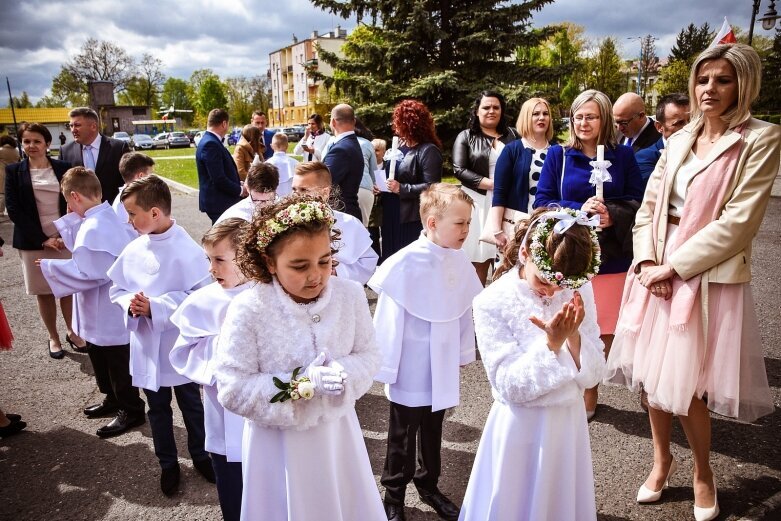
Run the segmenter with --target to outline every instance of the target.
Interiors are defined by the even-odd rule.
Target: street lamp
[[[775,7],[775,0],[770,0],[768,9],[764,15],[758,21],[762,22],[762,28],[766,30],[772,30],[774,27],[777,19],[781,18],[777,13]],[[760,4],[760,0],[754,0],[753,3],[751,22],[749,31],[748,44],[752,46],[754,26],[757,20],[756,17],[759,12]]]

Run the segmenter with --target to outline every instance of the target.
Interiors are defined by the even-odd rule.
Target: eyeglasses
[[[591,123],[600,119],[599,115],[590,114],[588,115],[577,115],[572,118],[576,123],[581,123],[584,121]]]
[[[642,114],[642,112],[641,112],[634,114],[632,117],[627,120],[616,120],[615,122],[616,126],[621,127],[627,126],[631,122]]]

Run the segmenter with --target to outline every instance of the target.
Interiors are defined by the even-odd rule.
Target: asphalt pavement
[[[216,489],[196,474],[186,453],[186,434],[179,412],[174,413],[182,476],[180,492],[172,498],[164,497],[158,487],[159,469],[154,453],[148,424],[122,436],[102,441],[94,433],[104,422],[85,418],[81,408],[100,401],[88,356],[69,351],[63,361],[49,358],[45,331],[36,309],[34,298],[25,295],[18,253],[11,248],[12,224],[0,221],[0,236],[6,239],[5,256],[0,259],[0,295],[17,339],[13,351],[0,353],[0,405],[5,411],[22,414],[29,425],[24,433],[0,441],[0,520],[138,520],[192,520],[220,518]],[[590,427],[599,520],[692,520],[691,458],[681,427],[676,421],[673,436],[673,451],[681,466],[659,504],[638,506],[633,498],[651,467],[650,428],[636,396],[619,387],[602,388],[598,412]],[[721,520],[756,519],[781,519],[781,414],[779,410],[751,426],[714,415],[712,460],[717,478]],[[770,383],[777,408],[781,402],[781,258],[781,198],[772,198],[762,228],[754,243],[753,286]],[[462,404],[447,416],[444,432],[442,490],[458,503],[463,497],[474,456],[492,399],[482,365],[478,361],[462,371]],[[356,404],[373,470],[378,477],[384,461],[388,408],[379,384]],[[208,218],[197,210],[197,195],[175,191],[172,213],[196,240],[209,228]],[[407,517],[412,521],[439,519],[433,511],[419,501],[412,486],[407,496]],[[375,302],[374,294],[367,292],[371,305]]]

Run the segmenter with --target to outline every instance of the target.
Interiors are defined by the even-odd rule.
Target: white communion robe
[[[111,282],[106,272],[123,250],[135,237],[119,219],[107,201],[85,211],[84,219],[73,211],[54,222],[67,249],[73,253],[71,259],[41,259],[41,269],[56,299],[74,294],[72,326],[75,332],[86,341],[99,346],[110,346],[123,345],[129,343],[129,334],[125,325],[122,309],[111,302],[109,294]]]
[[[596,385],[603,377],[605,362],[591,283],[580,288],[586,314],[580,329],[581,346],[579,371],[565,343],[557,354],[548,349],[546,334],[528,320],[533,314],[545,321],[551,319],[573,295],[573,290],[564,289],[548,300],[537,296],[521,278],[517,268],[507,272],[482,292],[474,301],[474,314],[478,345],[494,399],[480,442],[459,517],[460,521],[553,520],[593,521],[596,517],[595,495],[589,434],[582,396],[585,389]]]
[[[430,406],[435,411],[456,406],[459,402],[460,367],[475,360],[475,342],[471,308],[473,299],[483,288],[464,250],[439,247],[422,233],[419,238],[387,259],[379,268],[368,284],[379,296],[374,316],[374,323],[383,360],[375,380],[386,383],[385,390],[389,401],[409,407]]]
[[[277,167],[279,174],[279,185],[276,191],[279,198],[289,195],[292,191],[292,183],[295,170],[298,161],[288,155],[284,152],[275,152],[266,162]]]
[[[190,382],[174,370],[169,360],[169,354],[180,333],[170,319],[172,314],[189,293],[207,284],[210,279],[208,261],[200,246],[174,221],[173,226],[163,233],[142,235],[131,242],[107,272],[113,283],[110,292],[111,300],[122,307],[125,324],[130,333],[130,371],[134,386],[154,391],[162,387],[181,385]],[[142,291],[150,301],[151,317],[134,317],[129,314],[130,301],[135,294]]]
[[[270,283],[260,283],[237,295],[230,304],[218,342],[216,372],[219,401],[225,408],[247,419],[244,435],[242,461],[243,478],[242,519],[272,521],[319,519],[334,521],[386,521],[385,514],[355,411],[355,401],[370,389],[379,361],[368,304],[362,287],[355,282],[331,277],[318,299],[304,306],[293,301],[275,279]],[[311,399],[269,403],[278,390],[273,383],[274,376],[288,383],[294,368],[307,366],[323,351],[347,373],[343,393],[334,396],[317,394]]]
[[[215,225],[229,218],[239,218],[244,220],[250,222],[257,207],[250,197],[246,197],[244,198],[227,209],[223,213],[215,222]]]
[[[179,330],[179,337],[170,353],[169,358],[173,367],[178,373],[192,381],[203,386],[203,400],[206,438],[205,447],[208,452],[224,455],[229,462],[241,462],[241,447],[244,424],[244,418],[224,409],[217,399],[218,394],[214,370],[217,340],[229,305],[234,297],[252,285],[248,282],[230,289],[224,289],[216,281],[187,296],[171,317],[171,321]]]
[[[134,239],[139,235],[133,227],[129,222],[129,216],[121,200],[121,196],[124,189],[126,185],[122,185],[119,189],[119,191],[112,204],[112,207],[114,211],[124,225],[124,226],[128,228],[132,234]]]

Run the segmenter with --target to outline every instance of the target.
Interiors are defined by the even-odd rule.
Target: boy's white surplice
[[[133,227],[129,222],[129,216],[121,200],[121,196],[124,189],[126,185],[124,185],[119,188],[119,192],[112,203],[112,207],[114,211],[119,218],[124,224],[132,234],[133,238],[138,237],[138,234]]]
[[[278,283],[258,284],[239,294],[230,305],[218,342],[216,375],[220,402],[227,409],[247,418],[243,447],[242,463],[245,492],[242,501],[242,519],[262,519],[268,521],[286,521],[290,519],[325,519],[336,521],[382,521],[386,519],[355,411],[355,401],[370,389],[379,361],[370,314],[363,288],[354,282],[332,277],[317,301],[306,305],[296,304]],[[321,351],[343,366],[347,374],[344,393],[334,396],[316,394],[312,399],[270,403],[270,399],[279,391],[273,383],[273,376],[288,382],[295,368],[308,366]]]
[[[252,283],[246,283],[234,288],[224,289],[216,282],[192,292],[171,316],[171,321],[179,330],[179,337],[169,356],[170,361],[177,372],[192,381],[203,386],[203,393],[206,440],[205,447],[208,452],[224,455],[229,462],[241,462],[241,447],[244,424],[244,418],[224,409],[218,402],[216,381],[214,370],[217,340],[229,305],[234,297],[249,287]]]
[[[456,406],[459,402],[459,367],[475,360],[475,343],[471,309],[473,298],[483,289],[464,250],[439,247],[422,234],[417,240],[392,256],[380,266],[368,284],[379,296],[374,318],[378,342],[383,356],[382,367],[374,379],[386,383],[386,395],[392,402],[411,407],[431,405],[434,411]]]
[[[547,300],[537,296],[514,268],[492,283],[474,300],[474,314],[478,345],[495,400],[488,417],[477,453],[459,518],[463,521],[485,521],[559,519],[590,521],[596,520],[595,494],[588,428],[582,397],[584,389],[594,386],[602,379],[605,362],[591,283],[580,288],[586,314],[580,329],[581,346],[579,371],[565,344],[556,355],[548,348],[546,334],[528,320],[533,315],[549,321],[573,295],[573,290],[563,290]]]
[[[210,282],[208,261],[201,247],[189,236],[185,230],[174,222],[168,230],[159,234],[141,235],[128,245],[108,272],[113,284],[111,288],[111,300],[122,307],[126,326],[130,333],[130,370],[134,386],[154,391],[162,387],[181,385],[190,381],[173,370],[168,355],[180,332],[170,320],[171,315],[189,293]],[[128,312],[131,300],[135,294],[143,291],[150,301],[151,317],[133,317]]]
[[[298,161],[288,155],[284,152],[276,152],[266,161],[269,163],[277,167],[279,174],[279,185],[276,192],[279,198],[290,194],[292,191],[292,181]]]
[[[134,239],[135,235],[121,222],[107,201],[84,212],[84,219],[72,211],[54,222],[67,249],[72,252],[72,258],[67,260],[41,259],[41,269],[56,299],[74,294],[72,328],[82,339],[99,346],[111,346],[128,344],[129,336],[120,308],[111,302],[109,294],[111,283],[107,271],[126,246]]]
[[[229,218],[239,218],[247,221],[251,221],[255,210],[257,208],[256,203],[252,201],[251,197],[246,197],[236,203],[227,209],[223,213],[215,222],[215,225]]]

